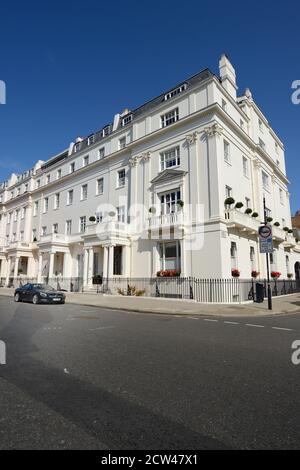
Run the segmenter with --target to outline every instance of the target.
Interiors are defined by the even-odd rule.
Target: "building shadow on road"
[[[40,309],[41,313],[32,315],[24,313],[22,306],[17,305],[13,316],[0,333],[1,339],[6,342],[8,352],[7,365],[0,368],[0,376],[36,400],[42,403],[74,424],[99,441],[99,447],[104,444],[108,449],[222,449],[229,448],[221,442],[199,433],[178,422],[156,413],[145,407],[79,379],[58,368],[53,368],[32,356],[39,351],[32,341],[32,336],[52,320],[51,314],[46,310]]]

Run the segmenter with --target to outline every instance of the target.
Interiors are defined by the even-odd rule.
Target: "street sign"
[[[259,227],[259,231],[258,232],[259,236],[260,248],[260,253],[273,253],[273,241],[272,230],[272,226],[268,225],[264,225]]]

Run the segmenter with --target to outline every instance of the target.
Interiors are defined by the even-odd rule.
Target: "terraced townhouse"
[[[268,219],[273,226],[274,238],[274,252],[271,256],[271,269],[282,273],[282,277],[299,276],[300,245],[293,236],[288,185],[285,164],[284,146],[255,102],[249,89],[238,97],[235,70],[225,54],[219,61],[219,76],[206,69],[184,81],[134,110],[125,110],[99,131],[84,138],[78,138],[65,150],[46,161],[38,161],[33,168],[20,175],[14,174],[0,187],[0,276],[2,285],[11,285],[28,278],[40,281],[59,278],[66,289],[70,289],[71,279],[78,279],[87,288],[92,285],[93,276],[151,278],[161,271],[172,270],[183,276],[202,278],[231,278],[232,269],[239,269],[242,278],[250,278],[253,270],[259,271],[262,277],[266,275],[265,255],[259,253],[258,228],[263,219],[263,197],[266,201]]]

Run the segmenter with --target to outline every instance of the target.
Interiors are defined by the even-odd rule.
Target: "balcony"
[[[111,221],[89,224],[91,225],[87,225],[85,232],[81,234],[81,237],[85,239],[92,238],[96,238],[103,241],[112,238],[128,237],[130,233],[130,225],[125,222],[114,221],[110,220]]]
[[[236,209],[235,209],[225,211],[225,218],[228,228],[235,228],[241,231],[248,232],[251,234],[258,234],[258,229],[260,225],[260,221],[258,219],[254,218],[247,214]]]
[[[184,224],[184,215],[183,211],[178,211],[180,212],[176,212],[168,214],[162,214],[158,216],[154,216],[149,218],[149,227],[151,230],[164,229],[170,229],[171,227],[178,228],[183,228]]]
[[[67,245],[69,242],[69,238],[67,235],[63,234],[59,234],[51,233],[53,234],[49,234],[43,235],[41,236],[39,241],[35,243],[38,247],[48,245],[53,245],[58,246]]]

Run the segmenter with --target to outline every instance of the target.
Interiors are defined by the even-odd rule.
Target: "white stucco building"
[[[300,259],[300,245],[288,230],[292,227],[287,177],[285,169],[284,146],[255,102],[249,90],[237,97],[236,71],[224,54],[219,62],[219,77],[206,69],[136,109],[115,115],[113,122],[94,134],[70,144],[66,150],[44,162],[40,161],[29,171],[21,175],[14,174],[0,187],[0,275],[2,285],[9,285],[18,277],[42,279],[58,277],[65,279],[82,278],[85,285],[91,285],[93,275],[137,277],[152,277],[160,270],[175,269],[185,276],[204,278],[230,278],[232,268],[240,269],[242,278],[250,278],[253,269],[265,276],[265,256],[259,254],[257,231],[263,216],[263,197],[265,197],[274,232],[274,252],[271,258],[271,269],[282,272],[282,278],[295,271],[294,266]],[[229,207],[224,204],[226,197],[232,197],[235,202]]]

